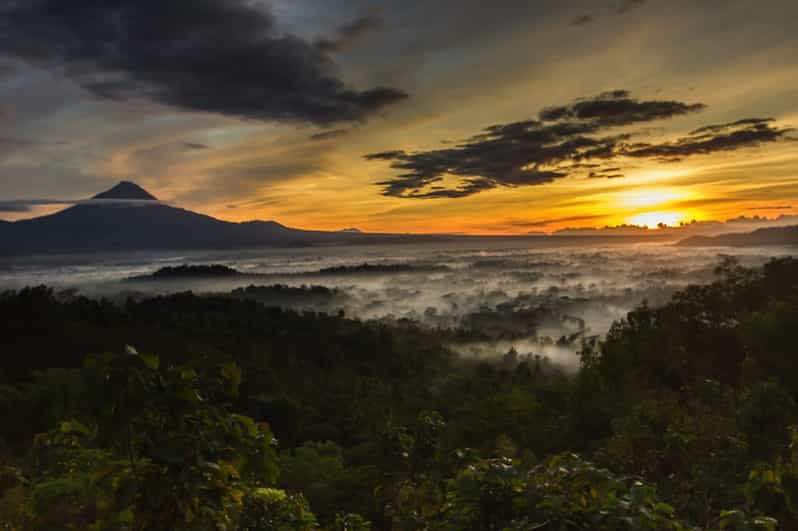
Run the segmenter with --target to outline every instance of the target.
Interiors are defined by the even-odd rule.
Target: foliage
[[[225,401],[236,395],[241,373],[233,363],[205,371],[192,365],[161,366],[159,358],[151,355],[140,355],[130,347],[126,354],[89,357],[83,372],[87,394],[96,405],[83,413],[91,423],[69,420],[62,421],[57,429],[35,436],[31,464],[31,487],[26,511],[32,529],[152,529],[162,526],[172,529],[234,529],[245,497],[256,495],[261,486],[275,483],[278,473],[274,438],[266,425],[258,425],[252,419],[229,411]],[[289,511],[279,504],[279,511]]]
[[[727,259],[719,266],[717,282],[685,288],[663,306],[641,305],[613,326],[603,342],[584,342],[581,369],[572,376],[549,365],[501,361],[469,363],[456,359],[445,345],[458,334],[404,322],[362,322],[334,315],[273,309],[243,292],[227,296],[198,296],[188,293],[115,303],[39,287],[0,294],[0,415],[0,530],[69,530],[209,529],[448,530],[796,529],[798,523],[798,398],[798,261],[785,257],[753,271]]]
[[[551,458],[529,470],[524,470],[508,459],[484,460],[469,466],[450,482],[447,491],[446,521],[442,529],[504,530],[509,529],[528,529],[655,530],[681,530],[689,528],[676,518],[674,508],[658,499],[653,488],[635,479],[621,479],[574,454],[562,454]]]

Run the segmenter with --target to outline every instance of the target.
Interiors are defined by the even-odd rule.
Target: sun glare
[[[661,205],[670,202],[687,198],[689,194],[684,191],[670,188],[650,188],[648,189],[640,189],[620,193],[618,199],[620,204],[627,207],[649,207]]]
[[[650,228],[656,228],[658,225],[663,224],[669,226],[675,226],[687,218],[684,214],[677,212],[658,211],[656,212],[646,212],[630,217],[627,221],[632,224],[640,226],[644,226]]]

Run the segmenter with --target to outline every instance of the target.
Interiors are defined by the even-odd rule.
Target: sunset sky
[[[300,228],[403,232],[519,233],[630,223],[643,225],[798,213],[798,74],[798,2],[791,0],[618,0],[614,1],[448,0],[252,0],[116,0],[73,2],[27,0],[0,3],[0,218],[11,220],[47,213],[111,187],[120,180],[133,180],[164,201],[228,220],[271,219]]]

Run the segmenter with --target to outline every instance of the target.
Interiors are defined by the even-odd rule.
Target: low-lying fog
[[[190,290],[199,293],[227,293],[250,286],[288,286],[234,291],[234,296],[260,300],[271,305],[336,313],[342,310],[347,316],[365,319],[409,319],[427,326],[457,330],[451,346],[465,358],[502,358],[512,349],[521,357],[539,355],[563,367],[575,367],[581,342],[606,333],[612,323],[644,300],[657,305],[685,284],[710,281],[723,255],[720,249],[680,248],[661,243],[649,244],[529,248],[502,242],[485,241],[476,248],[472,240],[466,244],[313,248],[168,254],[142,254],[13,258],[0,262],[0,289],[14,289],[29,285],[45,284],[91,296],[104,296],[122,301],[126,298]],[[244,274],[200,278],[188,277],[166,280],[126,280],[131,277],[148,275],[163,267],[182,264],[223,264]],[[791,254],[784,248],[730,249],[723,252],[737,256],[743,265],[760,265],[773,256]],[[298,290],[302,286],[323,288]]]

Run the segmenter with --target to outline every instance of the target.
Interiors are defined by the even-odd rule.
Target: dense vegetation
[[[205,278],[234,277],[244,274],[235,269],[221,264],[199,265],[189,265],[185,264],[177,266],[166,266],[159,269],[150,274],[132,277],[127,280],[169,280],[191,278]]]
[[[234,298],[257,301],[267,305],[286,307],[297,307],[333,310],[336,304],[340,310],[340,304],[349,298],[343,290],[316,285],[291,286],[278,284],[264,286],[251,285],[235,289],[229,294]]]
[[[326,275],[348,275],[381,274],[417,273],[422,272],[426,273],[437,272],[444,272],[449,270],[448,266],[436,265],[430,265],[394,264],[374,264],[365,263],[355,266],[336,266],[323,268],[319,270],[319,274]]]
[[[281,310],[244,297],[173,295],[115,305],[41,287],[0,294],[0,416],[0,529],[67,530],[210,529],[583,530],[798,529],[798,260],[778,259],[759,270],[746,270],[729,260],[719,267],[717,283],[687,288],[662,307],[641,306],[615,325],[602,343],[585,340],[580,372],[569,376],[540,359],[520,359],[511,352],[492,363],[459,361],[447,347],[448,333],[420,328],[412,322],[360,322],[342,317]]]

